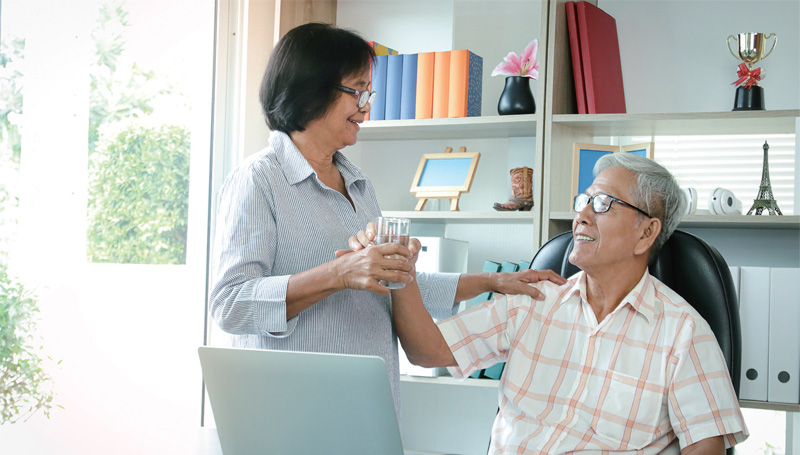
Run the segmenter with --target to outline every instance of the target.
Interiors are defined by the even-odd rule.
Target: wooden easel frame
[[[479,152],[466,153],[466,147],[462,146],[457,153],[452,153],[452,147],[447,147],[444,153],[432,154],[423,154],[409,192],[415,193],[418,201],[414,211],[422,211],[428,199],[450,199],[450,211],[459,211],[458,203],[461,193],[469,192],[480,156]],[[469,166],[464,170],[464,159],[470,159]],[[426,167],[435,164],[435,169]],[[456,179],[459,184],[454,184]]]

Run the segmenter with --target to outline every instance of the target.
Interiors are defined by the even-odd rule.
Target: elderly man
[[[594,183],[573,201],[576,214],[573,224],[574,248],[568,259],[583,270],[561,285],[545,280],[533,285],[544,294],[544,301],[534,301],[528,296],[506,295],[434,325],[412,284],[394,295],[393,311],[398,334],[410,361],[423,366],[449,366],[452,374],[458,378],[500,362],[507,362],[500,384],[500,407],[493,428],[489,454],[623,453],[724,454],[724,449],[746,439],[748,435],[721,351],[706,321],[682,298],[648,273],[648,264],[678,224],[686,203],[674,176],[654,161],[630,154],[609,154],[596,163]]]

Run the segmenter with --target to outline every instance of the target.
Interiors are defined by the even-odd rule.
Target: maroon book
[[[571,55],[577,106],[577,112],[580,114],[587,114],[586,99],[580,45],[576,15],[576,7],[574,1],[569,1],[565,3]]]
[[[589,114],[610,113],[625,113],[626,109],[618,39],[615,19],[599,8],[585,1],[576,2],[577,21],[579,33],[583,75],[586,94],[587,110]]]

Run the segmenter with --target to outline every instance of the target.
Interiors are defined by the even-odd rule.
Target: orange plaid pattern
[[[473,372],[503,361],[507,362],[500,384],[500,409],[493,427],[490,454],[625,453],[638,454],[679,453],[680,448],[709,437],[723,435],[727,448],[746,439],[748,435],[721,351],[706,321],[677,294],[647,272],[617,308],[599,323],[586,299],[586,277],[581,271],[561,287],[546,281],[534,284],[546,295],[545,301],[533,301],[529,296],[503,296],[438,324],[459,365],[449,370],[456,377],[466,377]]]

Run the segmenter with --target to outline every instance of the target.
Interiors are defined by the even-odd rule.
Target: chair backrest
[[[716,337],[726,361],[737,396],[739,392],[741,360],[741,331],[737,295],[729,267],[716,249],[698,237],[677,229],[668,240],[650,266],[650,273],[668,286],[689,302],[709,324]],[[572,231],[568,231],[552,238],[541,247],[531,262],[531,269],[551,269],[566,278],[581,270],[567,261],[573,245]]]

